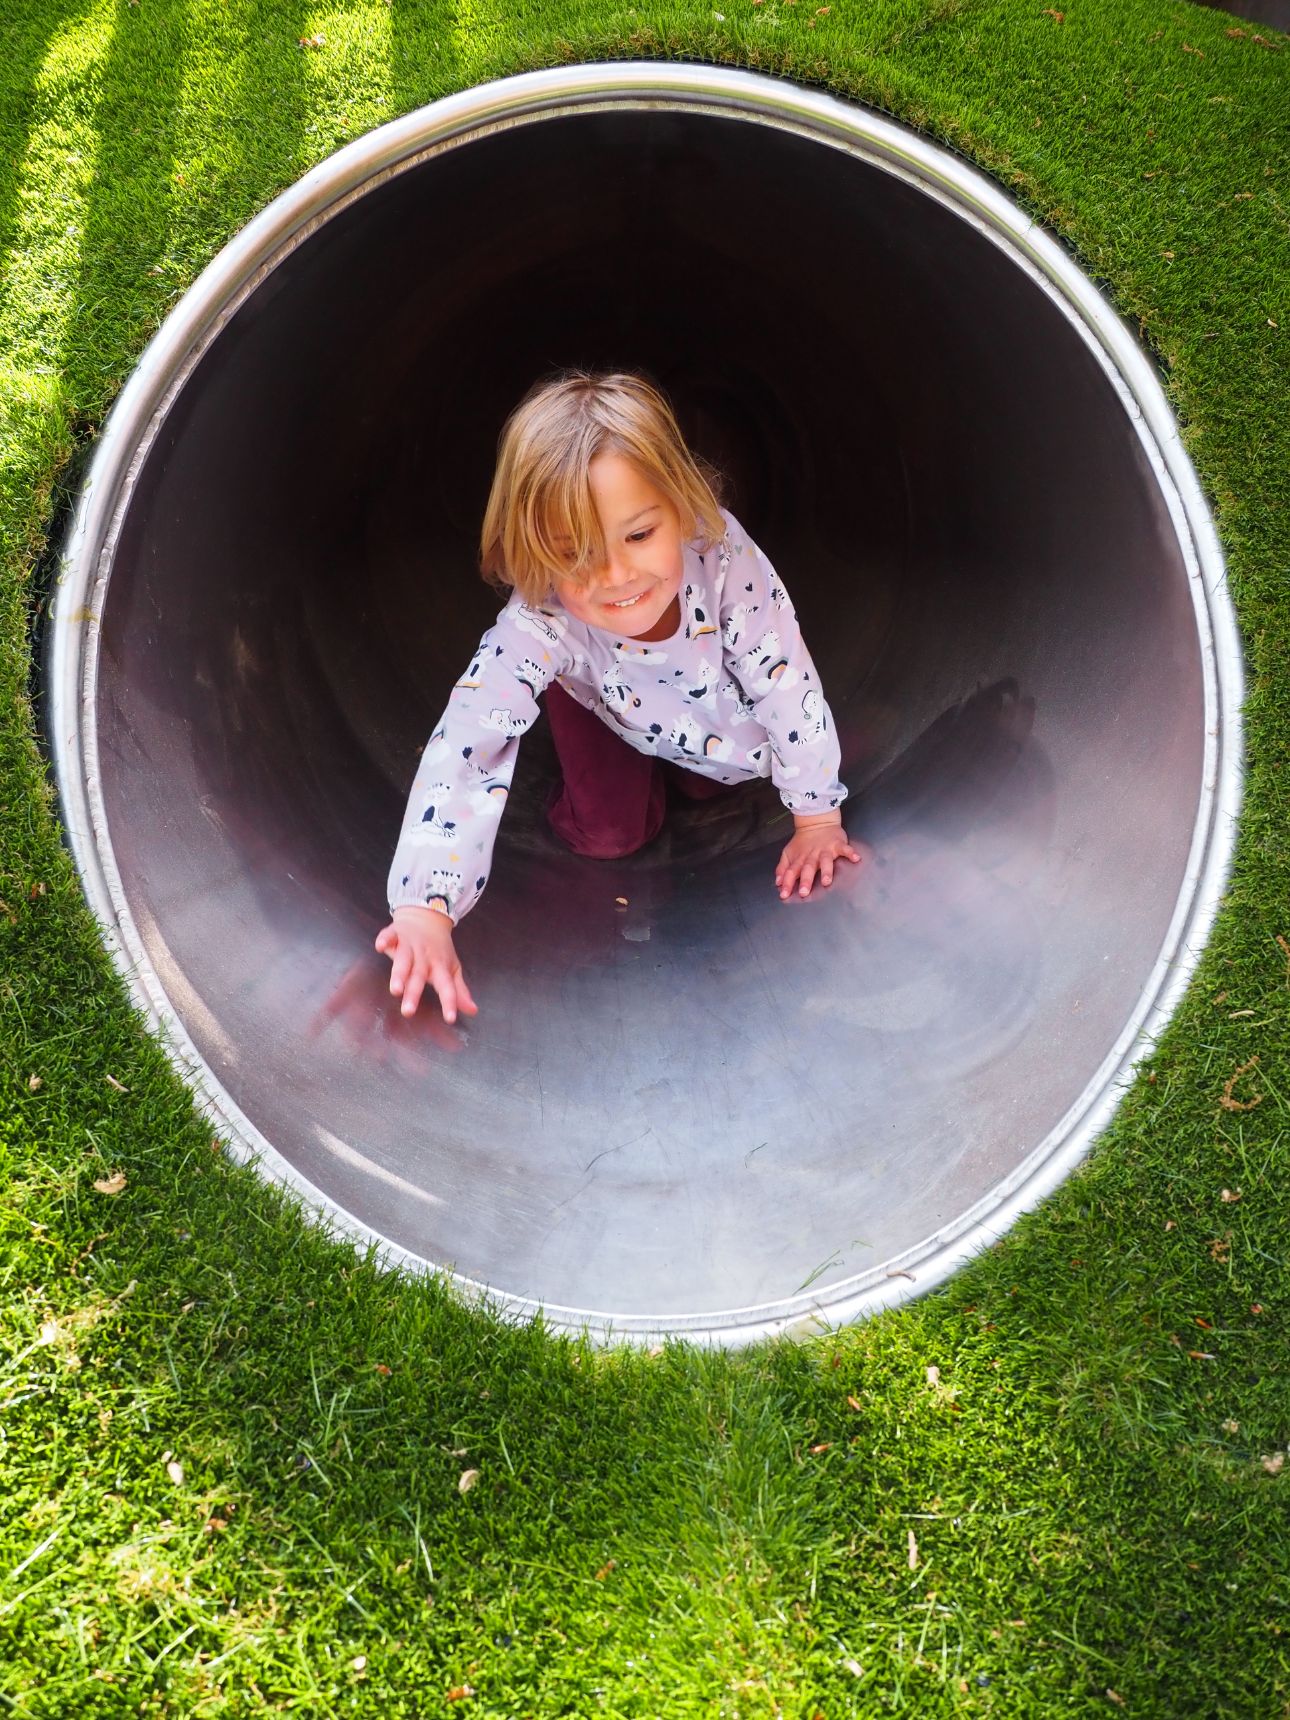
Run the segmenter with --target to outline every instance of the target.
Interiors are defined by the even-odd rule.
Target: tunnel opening
[[[861,110],[748,75],[693,68],[584,68],[496,85],[524,95],[443,129],[405,121],[392,161],[354,145],[292,225],[252,244],[152,366],[151,394],[119,418],[115,467],[97,464],[61,592],[95,591],[96,640],[53,628],[90,711],[59,784],[81,870],[181,1068],[237,1139],[339,1221],[518,1309],[625,1335],[684,1330],[732,1341],[806,1320],[843,1318],[934,1282],[1070,1168],[1179,976],[1226,862],[1214,820],[1214,713],[1236,684],[1228,615],[1223,685],[1193,529],[1139,402],[1153,386],[1145,361],[1128,383],[1076,304],[985,202],[977,175]],[[563,850],[541,816],[554,759],[541,728],[525,739],[487,893],[457,939],[483,1011],[466,1031],[399,1017],[372,945],[403,802],[425,739],[499,601],[475,573],[475,544],[501,421],[535,376],[559,366],[644,368],[669,392],[691,444],[723,474],[723,496],[784,577],[820,671],[841,739],[849,828],[867,844],[867,864],[823,900],[781,905],[770,879],[790,821],[769,784],[674,813],[658,843],[624,862],[584,861]]]

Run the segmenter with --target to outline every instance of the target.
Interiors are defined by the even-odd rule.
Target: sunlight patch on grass
[[[20,171],[14,238],[0,266],[0,348],[10,366],[38,371],[47,368],[61,350],[73,307],[88,202],[98,165],[97,92],[94,74],[111,48],[114,7],[109,0],[102,0],[88,19],[77,17],[54,35],[34,86],[36,122],[31,129]]]
[[[392,8],[380,0],[361,5],[341,4],[311,6],[305,11],[301,43],[303,78],[310,114],[305,135],[326,140],[330,133],[337,147],[393,117],[391,79]]]

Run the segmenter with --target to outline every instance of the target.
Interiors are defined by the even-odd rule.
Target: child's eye
[[[644,541],[653,534],[655,527],[643,529],[636,533],[630,534],[629,541],[636,542]]]

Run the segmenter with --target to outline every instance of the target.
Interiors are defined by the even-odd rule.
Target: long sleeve
[[[770,775],[789,811],[806,816],[839,808],[848,792],[839,779],[840,746],[815,665],[803,640],[792,603],[773,566],[730,513],[726,513],[727,535],[719,551],[723,572],[720,619],[725,660],[758,723],[766,730],[771,753]]]
[[[537,696],[576,660],[561,615],[531,608],[514,597],[483,637],[469,668],[452,690],[443,716],[426,745],[410,792],[388,880],[389,909],[410,905],[438,907],[457,923],[474,905],[487,882],[497,829],[507,799],[521,736],[531,727],[538,714]]]

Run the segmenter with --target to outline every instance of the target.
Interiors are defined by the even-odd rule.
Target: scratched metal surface
[[[673,84],[671,109],[642,101],[492,130],[384,179],[275,261],[159,416],[118,504],[92,687],[99,853],[110,853],[119,920],[200,1089],[333,1214],[522,1308],[637,1334],[683,1329],[732,1341],[810,1316],[841,1317],[925,1285],[992,1235],[1099,1116],[1157,999],[1205,866],[1213,889],[1213,685],[1187,524],[1134,405],[1049,282],[999,245],[959,190],[931,195],[911,174],[743,110],[687,111]],[[729,499],[793,592],[843,739],[849,822],[867,854],[825,897],[782,905],[771,884],[788,817],[764,785],[675,812],[660,842],[627,862],[584,861],[564,852],[540,816],[553,761],[541,727],[526,740],[489,890],[458,939],[482,1012],[464,1029],[399,1018],[372,946],[404,793],[448,688],[497,604],[472,576],[472,546],[501,418],[534,374],[554,362],[647,365],[672,392],[693,441],[727,473]]]

